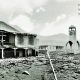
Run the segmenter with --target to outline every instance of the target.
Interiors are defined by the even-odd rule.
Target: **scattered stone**
[[[23,71],[25,72],[22,72],[22,74],[30,75],[31,74],[27,71]]]
[[[80,74],[80,70],[76,71],[74,72]]]
[[[74,67],[76,65],[73,63],[69,63],[71,64],[69,65]]]
[[[70,57],[69,55],[68,60],[73,60],[75,58],[71,56]]]
[[[9,63],[9,65],[11,65],[15,66],[15,63]]]
[[[78,60],[73,60],[72,62],[75,64],[80,64],[80,61]]]
[[[20,74],[23,72],[19,69],[18,69],[14,72]]]
[[[44,75],[41,75],[41,77],[42,79],[40,80],[45,80]]]
[[[4,75],[2,74],[0,74],[1,77],[4,78]]]
[[[44,61],[40,59],[39,61],[42,62]]]
[[[77,77],[75,76],[71,76],[75,79],[77,79]]]
[[[66,70],[67,68],[68,70],[68,66],[67,66],[62,67]]]

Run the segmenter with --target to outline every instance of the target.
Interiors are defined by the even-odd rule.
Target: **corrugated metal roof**
[[[20,27],[16,26],[11,26],[5,22],[1,21],[0,22],[0,30],[5,30],[3,31],[11,32],[15,34],[20,34],[27,35],[31,35],[38,36],[35,34],[28,33],[21,29]]]
[[[20,32],[14,28],[6,23],[2,21],[0,21],[0,30],[4,30],[10,32]]]
[[[43,41],[39,42],[39,45],[50,45],[59,46],[63,46],[68,42],[66,41],[58,41],[52,40],[54,41],[50,40],[52,41],[48,40],[50,41]]]

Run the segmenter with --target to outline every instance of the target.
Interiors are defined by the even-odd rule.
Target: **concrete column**
[[[26,48],[25,50],[25,58],[26,56]]]
[[[31,48],[30,52],[30,56],[32,56],[33,55],[32,50]]]
[[[25,48],[25,57],[27,57],[27,53]]]
[[[14,55],[16,58],[16,48],[14,48]]]
[[[35,56],[37,56],[36,53],[36,49],[34,49],[35,51]]]
[[[27,53],[28,51],[27,56],[29,56],[29,48],[28,50]]]
[[[2,60],[4,57],[4,48],[2,48]]]
[[[28,56],[32,56],[32,49],[28,49]]]
[[[25,50],[25,57],[29,56],[28,55],[28,50],[27,52],[28,48],[24,48]]]
[[[21,49],[19,52],[19,57],[23,57],[22,53],[23,54],[22,50]]]

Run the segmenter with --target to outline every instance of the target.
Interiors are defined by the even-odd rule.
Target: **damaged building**
[[[38,55],[36,49],[36,37],[37,35],[36,34],[32,34],[26,33],[21,30],[17,30],[17,29],[9,25],[4,22],[0,21],[0,58],[12,58],[16,57],[14,58],[21,57],[34,56]]]
[[[72,24],[69,28],[69,40],[66,44],[66,48],[68,52],[69,51],[73,53],[78,53],[79,51],[79,46],[80,46],[79,42],[76,37],[76,27],[73,25]]]

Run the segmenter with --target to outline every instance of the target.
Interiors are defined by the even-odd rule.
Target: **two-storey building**
[[[0,21],[0,58],[6,58],[21,57],[26,57],[31,55],[36,56],[37,55],[36,46],[36,37],[37,35],[36,34],[24,33],[24,32],[13,27],[12,27],[4,22]]]

